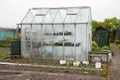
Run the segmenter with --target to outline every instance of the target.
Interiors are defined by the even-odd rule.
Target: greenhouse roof
[[[91,11],[90,7],[67,7],[63,8],[64,7],[60,8],[37,8],[29,9],[29,10],[26,15],[21,22],[21,24],[38,24],[36,23],[40,24],[38,23],[42,24],[46,24],[53,23],[51,24],[58,23],[86,23],[91,21]]]

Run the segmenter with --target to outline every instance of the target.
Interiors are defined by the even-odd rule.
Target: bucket
[[[60,65],[65,65],[66,64],[66,60],[60,60]]]
[[[95,64],[95,68],[97,68],[97,69],[101,68],[101,63],[100,62],[96,62]]]

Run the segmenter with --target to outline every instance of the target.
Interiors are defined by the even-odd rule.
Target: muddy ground
[[[4,64],[0,64],[0,80],[107,80],[107,77],[105,77],[102,75],[102,71],[94,69],[95,68],[91,68],[91,66],[87,66],[87,67],[83,65],[82,65],[79,67],[75,68],[73,66],[61,65],[59,65],[59,61],[49,60],[45,60],[41,59],[37,60],[27,59],[10,59],[10,57],[8,57],[8,52],[10,55],[10,50],[9,48],[5,49],[4,48],[0,48],[0,54],[7,54],[7,57],[3,56],[6,58],[4,59],[0,59],[0,62],[5,62],[16,63],[16,64],[20,63],[23,65],[12,65]],[[45,65],[45,67],[39,66],[34,66],[37,65]],[[23,64],[28,64],[31,66],[26,66]],[[52,66],[57,66],[55,67],[50,67]],[[68,67],[66,68],[61,68],[63,67]],[[69,67],[73,67],[73,68],[71,68]]]

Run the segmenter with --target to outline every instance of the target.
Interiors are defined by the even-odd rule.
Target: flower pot
[[[89,65],[89,61],[83,61],[82,63],[85,65]]]
[[[74,61],[73,64],[73,66],[79,66],[80,65],[80,61]]]
[[[101,63],[100,62],[96,62],[95,64],[95,68],[100,69],[101,67]]]
[[[60,65],[65,65],[66,64],[66,60],[60,60]]]

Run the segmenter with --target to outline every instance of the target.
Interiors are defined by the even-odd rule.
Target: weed
[[[103,67],[102,75],[106,77],[107,75],[107,64],[104,64]]]
[[[8,53],[0,53],[0,59],[5,59],[10,58],[10,54]]]
[[[66,66],[72,66],[73,64],[73,62],[72,61],[68,61],[66,64],[68,65]]]
[[[86,75],[90,73],[87,71],[83,71],[83,75],[84,74]]]
[[[99,80],[106,80],[106,78],[102,78]]]

